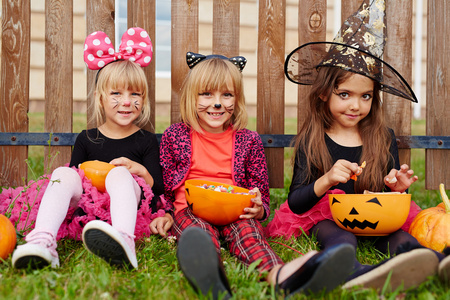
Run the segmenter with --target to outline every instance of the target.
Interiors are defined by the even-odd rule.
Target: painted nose
[[[215,105],[214,103],[214,107],[218,109],[221,108],[222,105],[220,103],[216,103]]]
[[[123,98],[122,104],[125,106],[130,106],[131,104],[131,99],[129,97],[125,96]]]

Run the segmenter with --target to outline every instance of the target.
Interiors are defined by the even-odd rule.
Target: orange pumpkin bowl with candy
[[[96,161],[88,161],[81,163],[79,168],[83,170],[86,177],[91,180],[92,185],[96,187],[98,191],[105,192],[106,190],[105,185],[105,181],[106,177],[110,170],[114,168],[115,166],[111,164],[105,162],[94,160]]]
[[[330,207],[333,218],[336,224],[341,228],[357,235],[366,236],[384,236],[396,231],[402,227],[408,216],[410,208],[411,198],[411,194],[387,193],[369,193],[367,194],[330,194],[329,199]]]
[[[185,192],[187,204],[193,213],[195,215],[214,225],[221,226],[229,224],[239,219],[239,216],[244,213],[244,208],[253,206],[251,200],[256,195],[240,194],[235,193],[249,193],[249,190],[239,187],[211,181],[199,180],[185,180]],[[230,193],[211,190],[200,187],[206,184],[209,186],[222,186],[226,188],[233,187],[234,193]]]

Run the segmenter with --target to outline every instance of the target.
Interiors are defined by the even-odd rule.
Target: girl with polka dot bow
[[[156,135],[140,128],[148,122],[150,111],[147,81],[142,68],[150,63],[153,51],[151,41],[146,31],[140,28],[129,28],[123,36],[119,51],[115,52],[112,43],[106,34],[100,31],[95,32],[87,37],[84,47],[84,59],[89,69],[98,70],[92,108],[96,128],[82,131],[76,139],[69,166],[59,167],[52,174],[41,201],[39,201],[35,227],[25,238],[27,243],[17,248],[12,257],[13,267],[20,268],[32,267],[39,268],[49,265],[53,267],[59,266],[56,239],[64,237],[81,239],[88,250],[111,264],[131,268],[138,268],[135,250],[135,239],[155,233],[164,237],[174,222],[162,197],[158,197],[163,193],[163,184],[161,168],[159,162],[159,149]],[[82,162],[95,160],[109,163],[115,166],[107,175],[105,181],[106,192],[98,191],[84,175],[83,171],[77,168]]]

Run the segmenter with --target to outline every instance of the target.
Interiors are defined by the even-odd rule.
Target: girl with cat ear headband
[[[230,287],[220,259],[220,249],[222,240],[228,242],[230,253],[247,266],[261,260],[257,267],[261,273],[267,272],[266,280],[278,290],[283,290],[287,294],[310,291],[330,290],[337,286],[348,274],[351,268],[353,249],[344,245],[325,252],[311,252],[302,257],[285,264],[269,245],[263,233],[261,222],[265,221],[270,215],[268,171],[262,142],[259,133],[246,129],[247,119],[242,74],[246,61],[243,57],[228,58],[221,55],[202,55],[188,52],[186,57],[190,70],[182,87],[180,97],[180,109],[182,122],[173,124],[164,132],[160,145],[160,153],[165,189],[165,199],[174,206],[174,233],[178,241],[177,257],[182,271],[197,292],[206,296],[210,291],[215,300],[221,293],[224,299],[232,296],[232,291]],[[200,179],[239,186],[248,189],[253,196],[250,204],[240,212],[238,219],[228,224],[218,226],[213,220],[207,221],[195,214],[195,203],[189,203],[186,197],[185,180]],[[224,214],[222,204],[211,205],[219,214]]]

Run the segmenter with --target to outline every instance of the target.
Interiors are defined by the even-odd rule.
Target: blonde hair
[[[332,93],[339,85],[350,77],[356,74],[336,67],[321,67],[319,71],[318,77],[312,85],[306,110],[306,116],[294,141],[295,154],[300,149],[304,152],[307,159],[306,168],[307,173],[305,183],[317,179],[317,176],[321,176],[330,170],[333,164],[332,158],[326,145],[324,137],[327,129],[329,129],[333,121],[333,117],[329,108],[329,101],[323,101],[320,97],[330,98]],[[374,88],[371,109],[368,115],[362,120],[358,124],[363,146],[360,161],[359,163],[365,161],[370,168],[366,168],[355,184],[355,193],[361,193],[365,190],[380,191],[384,188],[384,177],[387,173],[393,158],[390,152],[391,138],[387,125],[385,123],[384,112],[380,95],[380,84],[374,80]],[[312,168],[316,167],[319,173],[313,175]]]
[[[143,103],[141,112],[139,116],[134,122],[135,125],[141,128],[146,125],[150,117],[150,103],[148,97],[148,86],[145,74],[142,68],[136,63],[126,60],[121,60],[109,64],[102,68],[97,75],[97,79],[95,87],[94,100],[91,106],[93,113],[89,123],[95,123],[97,128],[104,123],[105,123],[106,119],[102,102],[108,95],[111,89],[124,88],[139,91],[142,95]]]
[[[223,125],[226,129],[231,123],[236,131],[243,129],[247,126],[248,118],[245,103],[242,75],[238,68],[231,62],[220,58],[210,58],[199,63],[190,70],[182,86],[180,104],[181,118],[183,122],[197,132],[202,132],[201,124],[199,124],[197,112],[197,101],[198,95],[206,91],[224,90],[233,88],[235,97],[235,105],[233,114],[229,121]],[[232,86],[227,85],[232,84]]]

